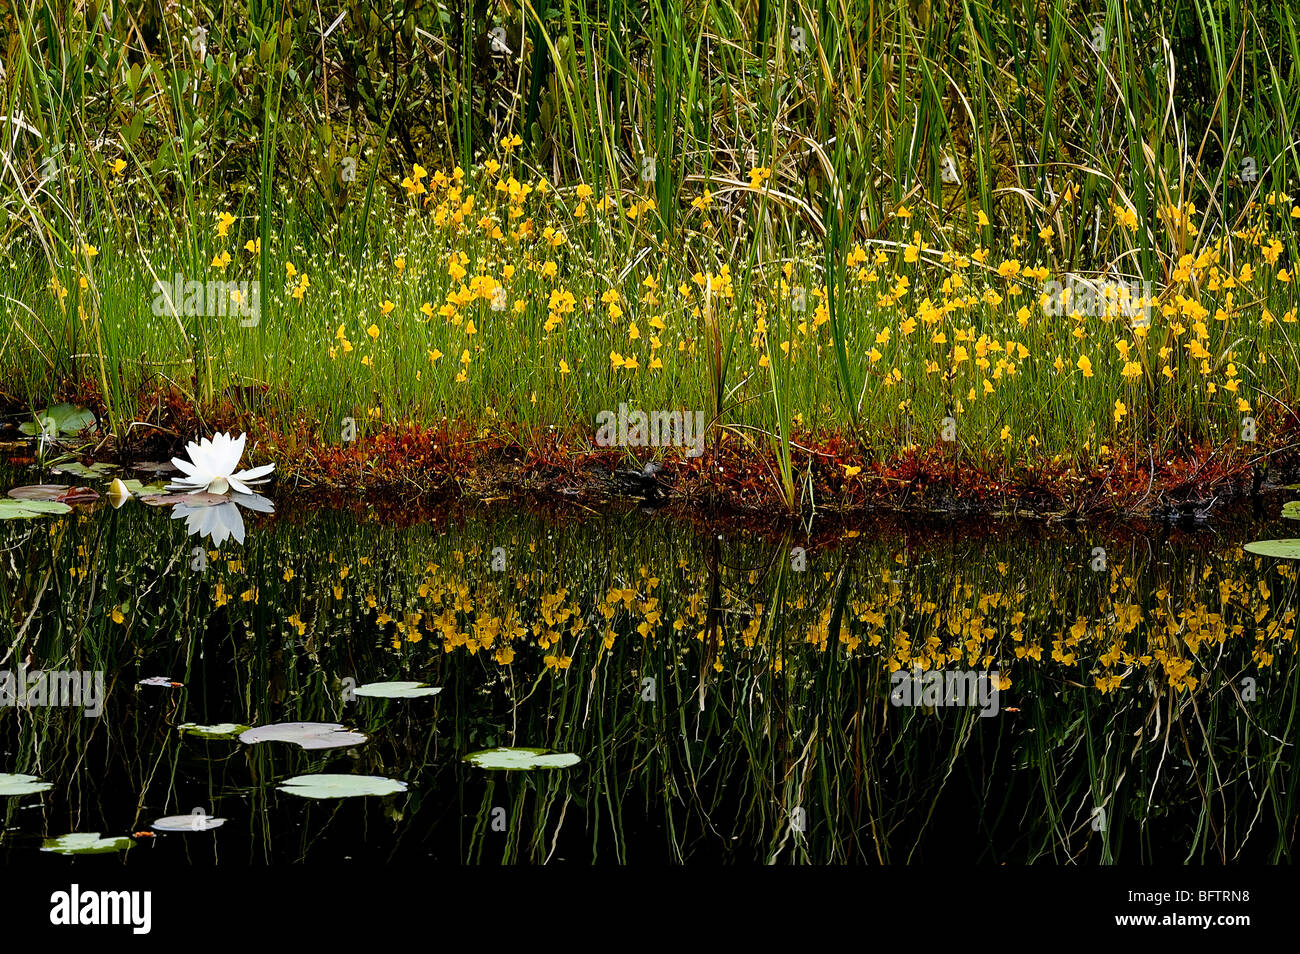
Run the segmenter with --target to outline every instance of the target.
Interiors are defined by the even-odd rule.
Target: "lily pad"
[[[573,753],[555,753],[546,748],[500,747],[494,749],[479,751],[466,756],[463,760],[484,769],[499,770],[555,769],[569,767],[581,761],[581,757]]]
[[[57,501],[63,494],[72,489],[70,485],[62,484],[37,484],[15,487],[8,491],[8,496],[13,499],[20,500],[45,501]]]
[[[23,423],[20,427],[21,432],[30,436],[35,436],[43,431],[47,435],[52,437],[75,434],[95,424],[95,416],[90,410],[67,403],[61,403],[47,408],[35,414],[37,420]]]
[[[161,473],[175,472],[178,469],[168,461],[137,461],[130,465],[131,469],[144,472]]]
[[[307,798],[326,799],[360,796],[384,796],[407,791],[407,783],[378,776],[320,773],[298,776],[288,779],[277,786],[281,791]]]
[[[65,503],[54,501],[0,499],[0,520],[19,519],[28,519],[40,516],[64,514],[71,512],[71,507]]]
[[[250,727],[246,725],[230,723],[225,723],[209,725],[203,725],[192,723],[185,723],[178,726],[178,730],[183,734],[211,740],[220,739],[233,739],[241,733],[247,731]]]
[[[92,488],[83,486],[77,486],[68,489],[57,498],[57,502],[65,503],[70,505],[74,504],[91,503],[100,498],[100,493]]]
[[[1300,520],[1300,500],[1295,501],[1290,501],[1284,504],[1282,509],[1281,516],[1285,518]]]
[[[191,508],[200,507],[216,506],[230,502],[230,497],[223,495],[204,492],[161,494],[140,497],[141,502],[153,506],[183,505]]]
[[[223,825],[227,819],[218,817],[209,816],[199,810],[190,814],[169,816],[155,820],[151,827],[158,831],[177,832],[199,832],[212,830]]]
[[[364,684],[355,688],[352,692],[358,696],[378,698],[403,699],[424,697],[436,695],[442,691],[440,687],[430,687],[426,683],[411,681],[389,681]]]
[[[240,741],[246,744],[255,744],[268,741],[281,741],[294,743],[306,750],[317,750],[346,747],[362,744],[368,741],[368,737],[361,733],[346,729],[339,724],[303,722],[273,724],[252,728],[240,734]]]
[[[1244,550],[1257,555],[1285,559],[1300,559],[1300,538],[1280,539],[1256,541],[1246,544]]]
[[[124,850],[132,845],[131,837],[102,838],[98,832],[92,833],[70,833],[54,838],[46,839],[41,850],[64,855],[99,854],[113,853]]]
[[[35,776],[20,774],[14,774],[0,773],[0,797],[7,796],[19,796],[39,793],[53,788],[51,783],[42,782]]]
[[[67,462],[51,467],[54,472],[87,479],[98,479],[107,478],[117,466],[106,462],[97,462],[90,465],[85,465],[77,461]]]
[[[160,481],[152,482],[146,485],[137,479],[126,479],[120,481],[126,491],[138,497],[164,495],[166,492],[164,483]]]

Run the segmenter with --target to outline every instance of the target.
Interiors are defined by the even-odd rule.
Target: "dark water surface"
[[[168,508],[98,504],[62,517],[0,523],[0,664],[104,673],[108,697],[98,718],[74,708],[0,707],[0,772],[37,775],[51,790],[1,800],[0,862],[11,867],[70,864],[40,849],[44,839],[76,831],[131,836],[162,816],[196,813],[227,819],[219,829],[139,836],[125,852],[74,859],[77,868],[372,860],[503,861],[1198,862],[1289,861],[1296,834],[1296,564],[1243,553],[1244,541],[1295,535],[1292,522],[1243,510],[1200,529],[887,520],[807,534],[716,529],[708,520],[629,511],[557,513],[505,505],[418,515],[396,506],[342,510],[281,500],[275,516],[243,510],[243,544],[186,532],[229,524],[229,510],[174,520]],[[322,751],[183,735],[180,724],[299,722],[337,722],[369,736],[363,745]],[[998,672],[983,705],[893,705],[891,671]],[[287,777],[320,772],[381,776],[407,783],[401,794],[313,801],[277,789]],[[462,761],[468,753],[499,746],[541,747],[581,757],[569,768],[490,772]],[[434,697],[394,700],[354,696],[353,686],[400,678],[441,687]],[[137,685],[162,676],[182,686]]]

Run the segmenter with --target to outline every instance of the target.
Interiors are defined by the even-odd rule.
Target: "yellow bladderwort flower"
[[[387,317],[395,308],[395,304],[386,299],[380,303],[380,311],[381,317]]]
[[[254,240],[251,239],[245,243],[244,247],[245,251],[254,254],[260,253],[260,236]]]
[[[1118,424],[1127,414],[1127,408],[1121,399],[1116,399],[1113,414],[1114,422]]]
[[[571,373],[570,369],[565,360],[561,359],[559,363],[559,373],[563,375]]]
[[[444,355],[440,350],[436,349],[426,351],[431,364],[435,362]]]
[[[217,225],[217,236],[223,238],[227,236],[230,227],[237,220],[227,212],[222,212],[218,218]]]
[[[859,466],[841,465],[844,470],[846,479],[860,474],[862,468]]]
[[[126,162],[119,158],[114,160],[110,165],[111,170],[115,176],[120,176],[126,168]]]
[[[1092,365],[1088,355],[1080,355],[1076,366],[1086,379],[1093,376]]]
[[[375,340],[379,337],[380,330],[376,324],[372,323],[367,329],[366,332],[368,336]]]
[[[215,256],[210,264],[213,267],[223,269],[231,262],[231,257],[228,251],[223,251]]]

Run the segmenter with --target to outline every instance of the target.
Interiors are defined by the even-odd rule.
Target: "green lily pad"
[[[100,494],[91,488],[83,486],[73,486],[58,484],[38,484],[15,487],[8,491],[8,497],[15,500],[30,501],[52,501],[69,504],[82,503],[89,503],[99,499]]]
[[[102,479],[107,477],[116,469],[116,465],[104,462],[94,463],[88,466],[76,461],[56,465],[51,468],[54,472],[89,479]]]
[[[1281,516],[1285,518],[1300,520],[1300,500],[1290,501],[1284,504],[1282,509]]]
[[[360,796],[383,796],[407,791],[407,783],[379,776],[320,773],[292,777],[276,787],[285,792],[307,798],[326,799]]]
[[[1287,559],[1300,559],[1300,539],[1290,538],[1282,539],[1255,541],[1245,545],[1245,550],[1256,555]]]
[[[43,431],[48,436],[53,437],[76,434],[95,424],[95,416],[90,410],[67,403],[62,403],[47,408],[36,413],[37,420],[26,422],[19,427],[22,432],[30,436],[35,436]]]
[[[162,495],[166,494],[165,483],[160,481],[143,484],[139,479],[126,479],[121,482],[128,492],[138,497]]]
[[[232,739],[242,733],[249,730],[250,726],[239,724],[227,723],[208,725],[203,725],[192,723],[184,723],[177,727],[182,734],[210,740],[217,739]]]
[[[98,832],[92,833],[70,833],[54,838],[46,839],[41,850],[64,855],[97,854],[113,853],[124,850],[132,845],[131,837],[102,838]]]
[[[478,767],[491,770],[514,770],[567,768],[581,761],[580,756],[572,753],[554,753],[546,748],[501,747],[493,749],[478,751],[465,756],[464,760]]]
[[[38,793],[48,790],[53,787],[51,783],[42,782],[35,776],[20,774],[14,774],[0,773],[0,796],[19,796]]]
[[[424,697],[435,695],[442,691],[440,687],[431,687],[424,683],[411,681],[389,681],[364,684],[355,688],[352,692],[358,696],[378,698],[401,699]]]
[[[64,514],[71,512],[71,507],[67,504],[55,501],[25,500],[18,500],[9,498],[0,499],[0,520],[19,519],[28,519],[40,516]]]

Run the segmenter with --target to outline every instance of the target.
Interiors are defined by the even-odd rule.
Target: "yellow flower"
[[[1078,370],[1082,372],[1085,378],[1093,377],[1092,365],[1090,359],[1085,355],[1081,355],[1077,363]]]
[[[1122,400],[1116,399],[1114,406],[1113,416],[1115,423],[1119,423],[1127,413],[1127,409]]]
[[[559,372],[562,374],[567,374],[571,373],[569,367],[564,359],[561,359],[559,363]]]
[[[386,299],[380,303],[380,308],[381,316],[386,316],[392,312],[395,307],[394,303]],[[377,337],[377,332],[376,335],[372,335],[372,337]]]
[[[218,237],[226,237],[230,227],[236,221],[234,217],[227,212],[222,212],[218,218],[217,227],[217,231]]]
[[[119,158],[114,160],[110,165],[110,167],[113,173],[120,176],[125,169],[127,164],[124,160]]]
[[[844,470],[846,479],[861,474],[861,467],[857,466],[841,465]]]
[[[376,324],[372,323],[367,329],[366,332],[373,340],[377,340],[381,331]]]

